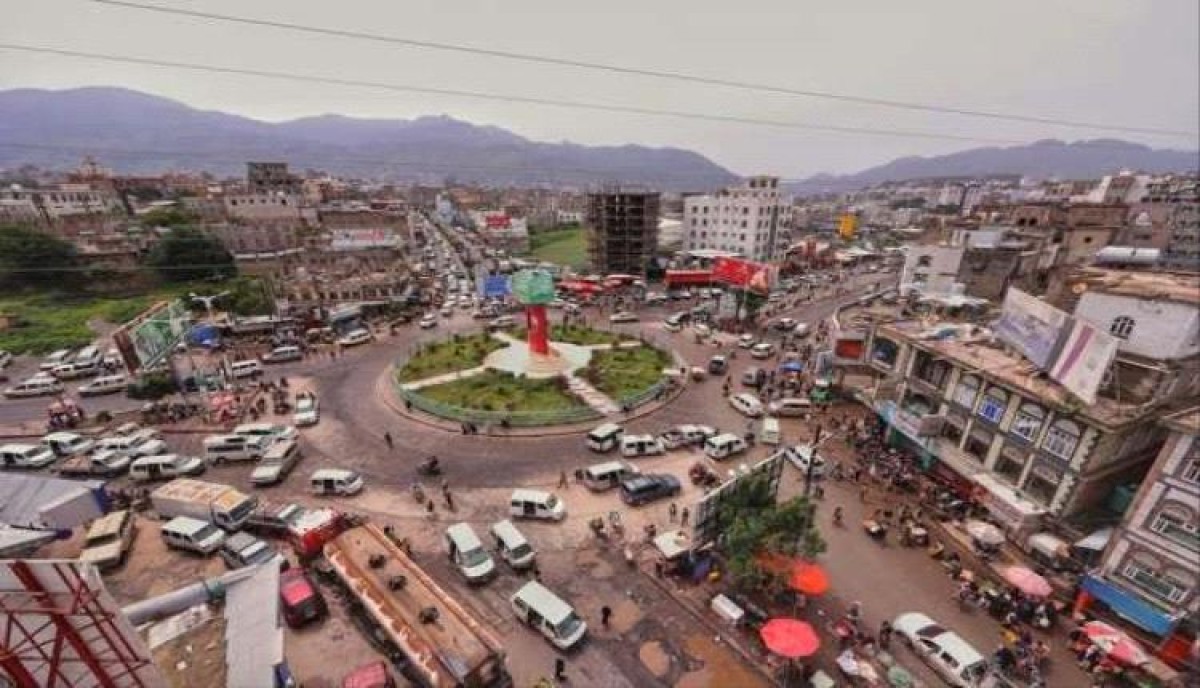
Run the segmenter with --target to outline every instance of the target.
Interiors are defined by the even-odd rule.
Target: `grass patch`
[[[590,345],[613,344],[624,341],[631,341],[635,338],[628,335],[599,330],[579,325],[564,326],[560,323],[551,325],[549,337],[551,341],[555,341],[584,346]],[[522,341],[527,339],[527,328],[517,328],[511,332],[511,336]]]
[[[534,379],[519,377],[507,372],[489,370],[478,375],[420,389],[420,395],[442,403],[467,409],[515,413],[558,411],[584,407],[583,403],[567,391],[565,382],[562,378]]]
[[[581,227],[543,231],[530,234],[530,253],[536,260],[549,262],[578,269],[586,268],[588,264],[586,246],[586,230]]]
[[[426,346],[417,354],[408,360],[396,374],[399,382],[410,382],[479,366],[490,353],[506,345],[484,333],[467,336],[456,335],[451,339]]]
[[[171,297],[171,293],[165,292],[125,298],[91,297],[81,298],[58,294],[42,293],[0,298],[0,313],[9,313],[17,316],[17,326],[0,332],[0,348],[16,353],[44,354],[57,349],[86,345],[97,337],[87,324],[89,320],[97,319],[116,325],[128,321],[158,300]]]
[[[599,390],[615,400],[643,392],[662,380],[664,369],[672,364],[671,356],[665,352],[649,346],[643,346],[637,348],[608,350],[595,352],[582,375],[586,380]]]

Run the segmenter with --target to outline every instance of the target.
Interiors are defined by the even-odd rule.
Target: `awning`
[[[1104,580],[1088,574],[1082,580],[1081,589],[1105,604],[1112,612],[1140,628],[1157,636],[1164,636],[1170,633],[1176,621],[1170,615],[1132,593]]]
[[[1107,527],[1093,532],[1074,543],[1074,547],[1081,549],[1098,552],[1102,552],[1107,546],[1113,534],[1113,528]]]

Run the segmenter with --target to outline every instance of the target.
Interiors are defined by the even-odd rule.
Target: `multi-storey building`
[[[1200,406],[1162,418],[1169,435],[1120,524],[1115,530],[1099,563],[1081,582],[1081,603],[1086,606],[1096,601],[1157,639],[1161,655],[1168,659],[1187,660],[1192,639],[1180,631],[1200,614],[1200,530],[1197,525],[1200,521]]]
[[[247,185],[250,192],[255,193],[265,193],[276,192],[295,193],[301,189],[300,179],[289,173],[288,164],[284,162],[247,162]]]
[[[614,190],[589,194],[586,212],[588,231],[588,253],[592,268],[600,272],[641,275],[645,274],[650,260],[655,254],[657,247],[660,195],[654,192]]]
[[[0,220],[35,222],[51,224],[59,220],[84,216],[98,217],[125,214],[125,208],[118,195],[108,190],[95,187],[89,184],[62,184],[46,188],[26,188],[16,185],[0,190]]]
[[[731,187],[711,195],[692,195],[684,198],[683,225],[685,250],[709,249],[732,252],[753,260],[768,261],[781,257],[787,246],[789,221],[788,204],[780,197],[777,177],[758,176],[749,178],[742,186]]]

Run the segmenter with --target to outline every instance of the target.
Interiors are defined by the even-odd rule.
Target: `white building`
[[[239,220],[274,222],[283,221],[300,221],[304,220],[300,195],[281,192],[259,192],[255,193],[229,194],[223,198],[224,210],[229,218]]]
[[[95,188],[88,184],[62,184],[49,188],[28,189],[18,185],[13,185],[6,189],[0,189],[0,219],[23,221],[52,220],[83,215],[121,213],[125,211],[120,200],[115,194]]]
[[[777,177],[758,176],[750,178],[741,186],[727,188],[715,194],[684,197],[684,250],[716,250],[733,252],[752,260],[767,261],[781,257],[788,241],[788,215],[790,209],[780,196]]]
[[[907,294],[912,291],[918,291],[925,294],[940,294],[949,295],[955,291],[955,285],[965,249],[961,246],[943,246],[915,245],[908,248],[900,282],[901,294]]]

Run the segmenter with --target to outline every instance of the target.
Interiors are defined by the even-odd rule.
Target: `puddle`
[[[675,688],[707,688],[711,686],[736,686],[743,688],[761,687],[765,688],[770,685],[761,675],[745,666],[733,650],[715,642],[713,638],[706,635],[693,634],[685,639],[685,648],[689,656],[702,661],[704,668],[684,674],[675,684]]]

